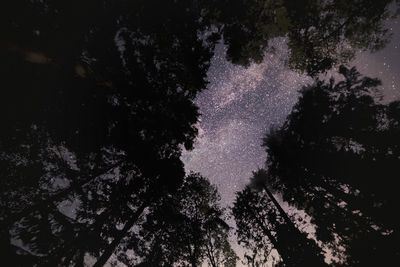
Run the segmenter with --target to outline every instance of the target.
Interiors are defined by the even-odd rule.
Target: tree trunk
[[[90,182],[101,175],[105,174],[117,167],[122,163],[119,161],[111,166],[104,170],[99,171],[91,176],[87,179],[83,181],[74,184],[68,188],[61,192],[49,197],[49,198],[40,201],[32,205],[27,207],[16,213],[9,216],[5,221],[8,224],[1,224],[0,226],[5,228],[10,225],[28,215],[35,211],[40,209],[44,207],[48,207],[50,205],[54,202],[59,200],[67,196],[72,192],[76,190]]]
[[[115,250],[122,240],[138,219],[143,212],[146,207],[147,207],[147,203],[143,203],[127,222],[122,230],[116,235],[114,239],[105,250],[103,253],[97,261],[92,267],[100,267],[104,266]]]
[[[282,251],[278,250],[282,256],[284,263],[287,256],[286,263],[292,262],[298,265],[302,266],[305,264],[308,266],[327,266],[327,265],[322,258],[312,252],[312,241],[303,236],[299,229],[295,225],[269,190],[265,184],[263,186],[268,196],[271,200],[281,215],[284,219],[289,231],[292,235],[292,241],[297,243],[293,246],[285,247],[290,243],[282,244],[286,246],[283,248],[281,243]],[[298,253],[303,254],[303,259],[298,261],[299,260],[294,258]],[[279,240],[276,242],[279,244]],[[302,262],[305,260],[307,262]],[[285,242],[289,242],[288,240]],[[283,255],[288,254],[285,256]]]
[[[279,245],[277,241],[273,236],[271,232],[264,224],[261,219],[257,216],[256,212],[252,209],[252,207],[246,203],[247,207],[251,210],[252,214],[256,221],[259,225],[261,228],[263,232],[268,238],[271,242],[274,247],[279,251]]]
[[[266,185],[264,183],[263,187],[266,192],[268,196],[271,200],[275,206],[278,210],[281,215],[284,219],[287,224],[292,228],[298,229],[297,228],[287,214],[283,209],[276,199],[275,198],[269,189],[268,189]]]

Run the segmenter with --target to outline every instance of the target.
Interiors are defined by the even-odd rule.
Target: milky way
[[[200,94],[196,101],[201,113],[201,120],[198,125],[199,131],[199,136],[193,151],[184,153],[183,158],[187,170],[192,170],[201,173],[217,185],[222,196],[223,203],[230,204],[234,197],[234,192],[242,188],[246,183],[252,172],[263,166],[265,159],[265,153],[261,145],[263,136],[267,130],[274,126],[279,126],[290,111],[298,96],[297,89],[310,80],[306,77],[286,68],[287,50],[284,39],[274,41],[275,52],[266,54],[262,64],[253,64],[247,68],[234,65],[226,61],[224,48],[223,44],[218,46],[209,71],[208,76],[210,83],[207,90]]]
[[[253,64],[247,68],[231,64],[225,58],[225,49],[222,44],[217,47],[208,75],[209,87],[199,95],[196,102],[200,109],[201,118],[198,124],[199,134],[194,150],[184,153],[182,157],[187,171],[199,172],[217,185],[221,195],[223,205],[231,205],[236,192],[244,187],[250,177],[252,172],[263,166],[267,155],[262,147],[262,139],[266,132],[272,128],[281,125],[297,100],[299,88],[313,81],[309,77],[300,74],[287,68],[287,61],[288,51],[284,38],[273,41],[274,52],[266,54],[262,63],[258,64]],[[383,50],[377,54],[360,53],[350,65],[356,65],[362,74],[381,78],[383,82],[385,95],[391,99],[399,97],[399,78],[397,74],[400,70],[399,53],[399,37],[398,20],[389,25],[394,35],[392,42]]]

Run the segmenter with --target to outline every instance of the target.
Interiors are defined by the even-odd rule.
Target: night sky
[[[207,89],[200,94],[196,101],[202,115],[198,125],[199,133],[194,150],[184,153],[182,157],[187,171],[199,172],[217,185],[221,195],[223,205],[231,205],[237,191],[241,190],[247,182],[252,172],[263,166],[266,158],[266,154],[261,146],[263,137],[268,130],[281,124],[289,113],[299,97],[298,90],[304,85],[311,82],[310,78],[288,69],[285,63],[288,53],[284,38],[273,41],[275,52],[267,53],[262,63],[254,64],[247,68],[234,65],[225,60],[225,49],[223,45],[218,46],[208,74],[209,85]],[[353,62],[348,66],[356,66],[363,75],[380,78],[383,82],[382,93],[386,100],[399,98],[400,78],[398,74],[400,70],[400,37],[399,20],[388,23],[393,36],[392,41],[382,50],[377,53],[372,54],[368,52],[359,53]]]

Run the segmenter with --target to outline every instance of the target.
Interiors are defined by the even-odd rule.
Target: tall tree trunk
[[[113,253],[114,251],[120,243],[122,239],[126,236],[128,232],[133,226],[143,212],[144,210],[147,206],[147,202],[144,202],[126,223],[124,227],[121,231],[118,232],[114,239],[105,250],[98,260],[97,261],[92,267],[100,267],[104,266]]]
[[[284,210],[283,209],[271,192],[265,184],[263,184],[263,187],[266,192],[268,196],[271,200],[275,206],[278,210],[281,215],[284,219],[287,225],[288,225],[292,228],[296,229],[297,231],[297,227],[295,225]]]
[[[60,255],[66,255],[65,259],[61,263],[62,265],[69,266],[71,262],[77,265],[81,262],[78,254],[84,254],[85,248],[85,242],[86,238],[90,237],[90,235],[96,233],[105,223],[109,215],[109,212],[105,211],[96,217],[95,222],[91,225],[90,225],[89,229],[81,229],[77,236],[70,240],[66,243],[58,250],[60,252],[52,256],[55,258],[60,257]]]
[[[205,247],[206,247],[207,254],[209,258],[210,263],[212,267],[218,267],[216,263],[215,257],[213,251],[213,247],[214,247],[211,240],[211,236],[209,235],[207,236],[208,240],[208,241]]]
[[[32,205],[27,207],[16,213],[9,216],[6,220],[9,224],[11,224],[19,220],[35,211],[44,207],[49,207],[53,202],[58,201],[67,196],[72,192],[78,189],[87,184],[96,178],[102,175],[107,173],[117,167],[123,162],[120,161],[103,170],[100,170],[83,181],[78,182],[73,184],[68,188],[59,193],[56,194],[46,199],[40,201]],[[6,225],[0,224],[2,228],[8,226]]]
[[[190,257],[192,258],[190,259],[191,263],[191,267],[197,267],[197,260],[195,256],[194,255]]]
[[[320,266],[322,267],[327,265],[321,256],[311,252],[312,250],[312,241],[307,238],[303,236],[299,229],[298,229],[278,202],[265,184],[263,186],[268,196],[271,200],[281,215],[284,219],[286,224],[289,228],[288,229],[293,235],[293,241],[298,243],[292,246],[283,248],[283,251],[287,252],[289,257],[289,261],[301,266],[305,265],[312,266],[316,266],[314,267]],[[300,253],[304,256],[302,260],[293,259],[292,254],[296,255],[296,254]]]
[[[251,212],[256,221],[261,228],[263,232],[268,238],[271,242],[274,247],[278,250],[279,250],[279,244],[275,238],[272,234],[270,230],[266,227],[262,221],[257,215],[256,213],[248,203],[246,203],[247,207],[251,210]]]

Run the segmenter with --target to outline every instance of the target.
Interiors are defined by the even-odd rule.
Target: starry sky
[[[235,192],[240,190],[247,184],[252,172],[263,166],[266,159],[266,153],[261,146],[263,137],[268,130],[282,124],[296,102],[299,95],[298,91],[302,86],[312,82],[310,78],[287,68],[288,51],[285,38],[273,40],[272,44],[275,49],[274,53],[267,53],[260,64],[253,64],[246,68],[232,64],[225,59],[225,47],[221,44],[217,46],[208,74],[209,87],[197,96],[196,102],[200,109],[201,118],[198,124],[199,134],[193,150],[184,152],[182,157],[187,171],[195,171],[210,179],[212,183],[217,185],[222,198],[222,205],[227,206],[231,205],[235,197]],[[362,74],[380,78],[383,82],[382,94],[386,100],[392,100],[400,97],[400,78],[398,74],[400,70],[400,37],[399,20],[388,22],[388,27],[393,34],[391,42],[382,50],[376,53],[363,52],[358,54],[350,66],[356,66]]]

